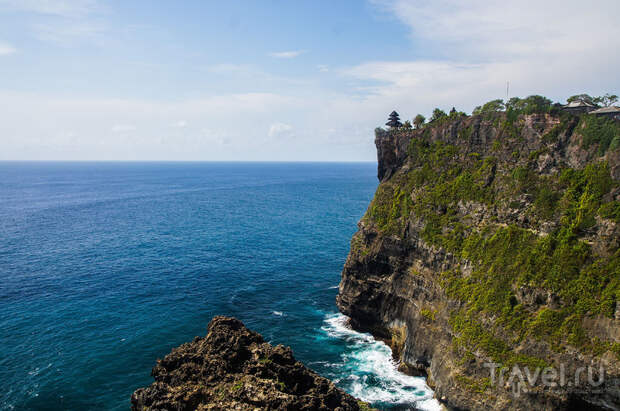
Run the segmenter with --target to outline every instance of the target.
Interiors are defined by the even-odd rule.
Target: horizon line
[[[0,160],[0,163],[377,163],[377,160],[294,160],[34,160],[30,159],[26,160],[18,159],[20,160]]]

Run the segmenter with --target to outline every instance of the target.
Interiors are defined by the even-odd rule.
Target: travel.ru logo
[[[515,397],[528,392],[538,386],[554,388],[571,386],[576,387],[582,386],[582,382],[586,381],[589,386],[595,388],[601,386],[605,381],[605,369],[601,363],[597,369],[591,366],[585,367],[579,367],[575,369],[574,373],[568,373],[565,364],[560,364],[559,368],[554,367],[536,368],[532,371],[528,366],[522,367],[515,365],[510,369],[502,366],[502,364],[491,362],[483,363],[484,368],[489,368],[490,372],[490,382],[492,386],[497,386],[510,387]]]

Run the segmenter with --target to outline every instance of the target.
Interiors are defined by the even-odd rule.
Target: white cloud
[[[366,62],[341,72],[359,80],[361,91],[370,93],[366,99],[392,101],[392,105],[427,114],[435,105],[447,109],[454,105],[461,109],[471,110],[474,106],[493,98],[506,98],[506,81],[510,82],[510,96],[518,95],[543,94],[560,100],[578,92],[604,93],[617,92],[620,85],[616,74],[620,66],[620,55],[614,51],[620,49],[620,27],[617,23],[617,17],[620,13],[620,2],[613,0],[601,0],[596,6],[573,0],[550,0],[543,2],[527,0],[497,2],[476,0],[466,3],[454,0],[429,1],[379,0],[373,2],[409,27],[413,46],[421,44],[432,53],[425,60]]]
[[[374,2],[389,11],[410,28],[412,37],[426,41],[439,48],[438,51],[446,57],[456,57],[462,60],[489,60],[498,61],[518,57],[529,57],[539,55],[564,55],[571,52],[582,52],[591,48],[605,48],[618,43],[617,36],[618,30],[617,19],[620,14],[620,2],[613,0],[600,0],[593,6],[578,0],[508,0],[500,2],[484,0],[474,0],[466,2],[454,0],[378,0]]]
[[[175,122],[174,126],[180,128],[184,128],[188,125],[187,121],[183,120],[182,120]]]
[[[327,72],[329,71],[329,67],[328,65],[320,64],[316,66],[318,67],[316,68],[320,71],[318,72]]]
[[[293,127],[285,123],[279,122],[275,123],[271,124],[269,128],[268,135],[271,138],[277,138],[290,136]]]
[[[201,99],[174,101],[152,101],[129,99],[89,99],[52,97],[36,94],[0,91],[0,106],[6,107],[4,114],[6,121],[0,122],[0,159],[113,160],[271,160],[316,159],[321,157],[312,150],[300,151],[299,146],[307,136],[295,136],[294,140],[285,137],[292,136],[293,124],[300,124],[312,135],[307,118],[300,118],[298,114],[309,112],[321,105],[303,98],[269,93],[250,93],[209,96]],[[274,113],[292,121],[280,124],[272,121]],[[69,141],[66,130],[79,137]],[[273,139],[281,139],[281,143],[274,147]],[[186,127],[169,127],[182,124]]]
[[[0,42],[0,56],[4,56],[15,53],[16,51],[16,49],[12,46],[8,44]]]
[[[78,43],[98,41],[101,35],[106,31],[105,26],[101,23],[84,20],[84,21],[67,22],[67,21],[52,21],[42,24],[37,24],[32,27],[36,38],[42,41],[62,46],[70,46]]]
[[[35,13],[68,17],[78,17],[92,12],[100,8],[97,0],[0,0],[0,6],[12,10],[31,12]]]
[[[106,31],[106,27],[101,18],[107,9],[97,0],[0,0],[0,12],[2,9],[27,14],[24,25],[25,30],[30,31],[35,38],[42,41],[62,46],[69,46],[83,42],[101,42],[103,37],[101,35]]]
[[[295,50],[293,51],[287,51],[275,52],[269,53],[269,56],[273,57],[278,58],[288,59],[297,57],[306,52],[306,50]]]

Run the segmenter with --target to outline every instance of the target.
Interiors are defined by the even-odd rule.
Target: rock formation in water
[[[349,317],[353,327],[389,341],[404,371],[426,375],[437,396],[448,406],[468,409],[618,409],[620,405],[620,228],[620,124],[588,115],[575,116],[547,106],[468,116],[456,112],[416,130],[376,130],[379,187],[351,242],[351,250],[344,268],[337,301],[341,311]]]
[[[333,383],[309,370],[294,358],[290,348],[279,345],[275,347],[264,341],[261,335],[249,330],[237,319],[225,317],[216,317],[209,323],[207,336],[203,338],[197,337],[191,342],[182,345],[158,361],[152,372],[155,382],[148,387],[136,390],[131,397],[132,410],[247,410],[266,409],[271,410],[369,410],[368,406],[337,388]]]

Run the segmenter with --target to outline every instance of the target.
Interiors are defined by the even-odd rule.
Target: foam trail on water
[[[348,325],[348,317],[341,314],[328,314],[325,319],[322,329],[329,337],[346,341],[350,347],[342,356],[342,364],[333,364],[333,368],[337,370],[334,375],[336,383],[354,396],[362,400],[377,405],[411,405],[412,409],[433,410],[441,410],[439,402],[433,398],[433,392],[426,384],[424,378],[409,376],[398,371],[398,366],[392,357],[391,349],[383,342],[375,340],[370,334],[354,331]]]

